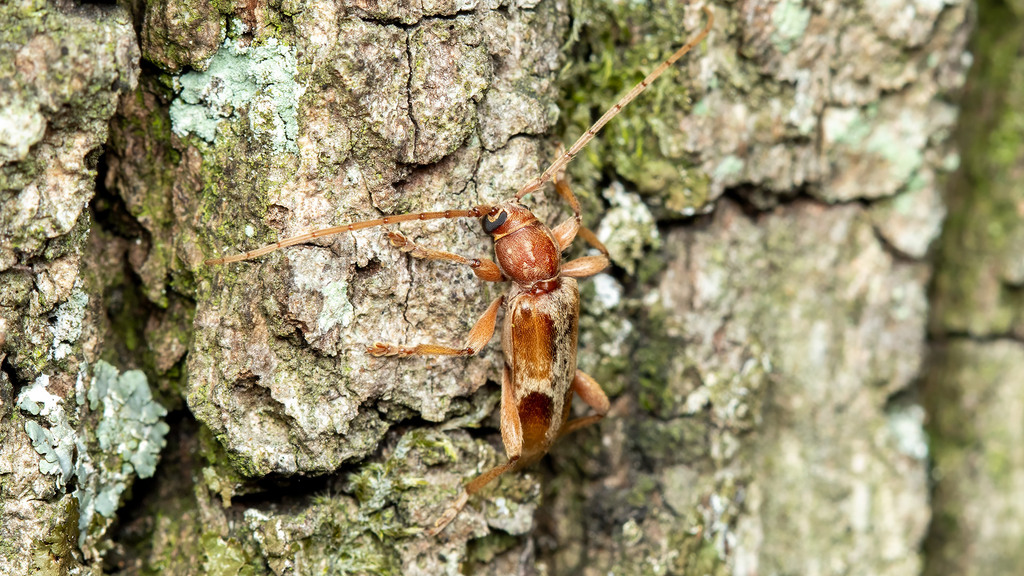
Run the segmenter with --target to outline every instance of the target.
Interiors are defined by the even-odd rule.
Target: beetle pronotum
[[[708,35],[714,20],[712,11],[705,5],[706,24],[702,31],[664,61],[596,121],[569,149],[562,152],[544,172],[519,189],[513,198],[494,205],[480,205],[466,209],[401,214],[320,229],[236,255],[206,260],[208,266],[251,259],[285,247],[305,243],[315,238],[408,221],[472,217],[481,218],[484,231],[493,237],[496,261],[476,259],[416,245],[399,232],[388,232],[391,243],[414,257],[431,260],[445,260],[469,266],[479,279],[490,282],[512,281],[509,292],[494,299],[472,329],[462,348],[430,343],[407,347],[375,341],[366,351],[373,356],[473,356],[492,339],[499,309],[505,306],[502,346],[505,359],[502,377],[500,430],[508,460],[471,480],[430,529],[429,534],[436,535],[454,519],[472,495],[505,472],[525,467],[545,455],[556,438],[603,419],[611,404],[596,380],[576,368],[579,297],[576,279],[593,276],[609,266],[607,250],[592,231],[582,225],[580,203],[559,173],[587,144],[599,130],[661,74]],[[573,215],[551,230],[519,202],[524,196],[540,189],[548,181],[553,179],[557,193],[572,206]],[[579,235],[601,255],[585,256],[563,263],[561,255]],[[593,415],[568,420],[574,391],[594,411]]]

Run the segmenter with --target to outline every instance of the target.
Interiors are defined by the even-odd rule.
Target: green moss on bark
[[[642,95],[615,118],[569,168],[576,193],[580,198],[586,215],[597,213],[600,203],[596,196],[599,182],[612,171],[629,182],[660,211],[668,210],[677,214],[691,214],[702,209],[707,201],[707,177],[680,148],[679,135],[672,119],[692,112],[694,103],[686,86],[685,71],[696,69],[692,63],[700,59],[703,48],[699,45],[680,63],[670,69]],[[560,103],[562,114],[558,130],[567,146],[620,97],[684,42],[680,24],[691,10],[685,2],[653,6],[626,2],[575,2],[573,6],[575,19],[574,38],[570,54],[577,64],[563,72],[561,83],[568,88]],[[600,56],[583,60],[582,54]]]

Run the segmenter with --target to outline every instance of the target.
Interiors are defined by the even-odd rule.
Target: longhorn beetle
[[[428,532],[436,536],[455,518],[473,494],[507,471],[520,469],[540,459],[558,437],[601,420],[611,407],[608,399],[596,380],[576,368],[579,297],[576,279],[595,275],[609,266],[608,251],[592,231],[582,225],[580,204],[564,179],[557,176],[605,124],[661,74],[708,35],[714,20],[712,11],[705,5],[706,24],[699,34],[671,55],[600,117],[568,150],[562,151],[554,162],[540,175],[521,188],[512,199],[493,205],[480,205],[467,209],[401,214],[320,229],[233,256],[205,260],[208,266],[252,259],[284,247],[305,243],[315,238],[406,221],[480,217],[484,231],[493,237],[496,261],[472,258],[416,245],[398,231],[387,233],[392,244],[413,257],[430,260],[445,260],[469,266],[479,279],[490,282],[512,281],[509,292],[494,299],[472,329],[462,349],[438,344],[421,344],[409,347],[377,342],[366,349],[372,356],[473,356],[493,337],[499,307],[505,305],[502,345],[505,359],[502,377],[500,429],[508,461],[484,472],[468,483]],[[548,181],[553,179],[557,193],[570,204],[574,215],[551,230],[519,202],[524,196],[540,189]],[[596,256],[585,256],[563,263],[560,257],[578,235],[601,253]],[[595,412],[591,415],[568,421],[573,391]]]

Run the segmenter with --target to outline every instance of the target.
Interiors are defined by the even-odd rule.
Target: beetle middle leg
[[[601,387],[592,377],[577,369],[572,384],[572,388],[575,392],[588,406],[594,410],[595,414],[575,419],[566,423],[559,432],[560,437],[597,422],[604,418],[610,408],[610,401]]]
[[[437,344],[424,344],[408,347],[379,342],[367,347],[367,352],[374,356],[473,356],[490,341],[494,333],[497,314],[506,296],[502,295],[495,298],[471,330],[464,347],[458,348]]]

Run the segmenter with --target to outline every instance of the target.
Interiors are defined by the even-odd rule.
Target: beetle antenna
[[[491,205],[479,205],[469,209],[450,210],[401,214],[345,224],[312,231],[276,242],[257,249],[230,256],[205,260],[205,265],[216,265],[247,260],[258,257],[282,248],[304,243],[317,238],[374,227],[410,221],[463,218],[465,217],[478,218],[487,214],[491,209]]]
[[[606,124],[680,58],[691,50],[709,34],[714,22],[714,14],[706,3],[702,8],[707,18],[707,22],[702,31],[664,61],[609,109],[567,150],[560,155],[541,175],[535,178],[519,190],[516,195],[517,200],[528,194],[537,190],[570,162],[596,135]]]

